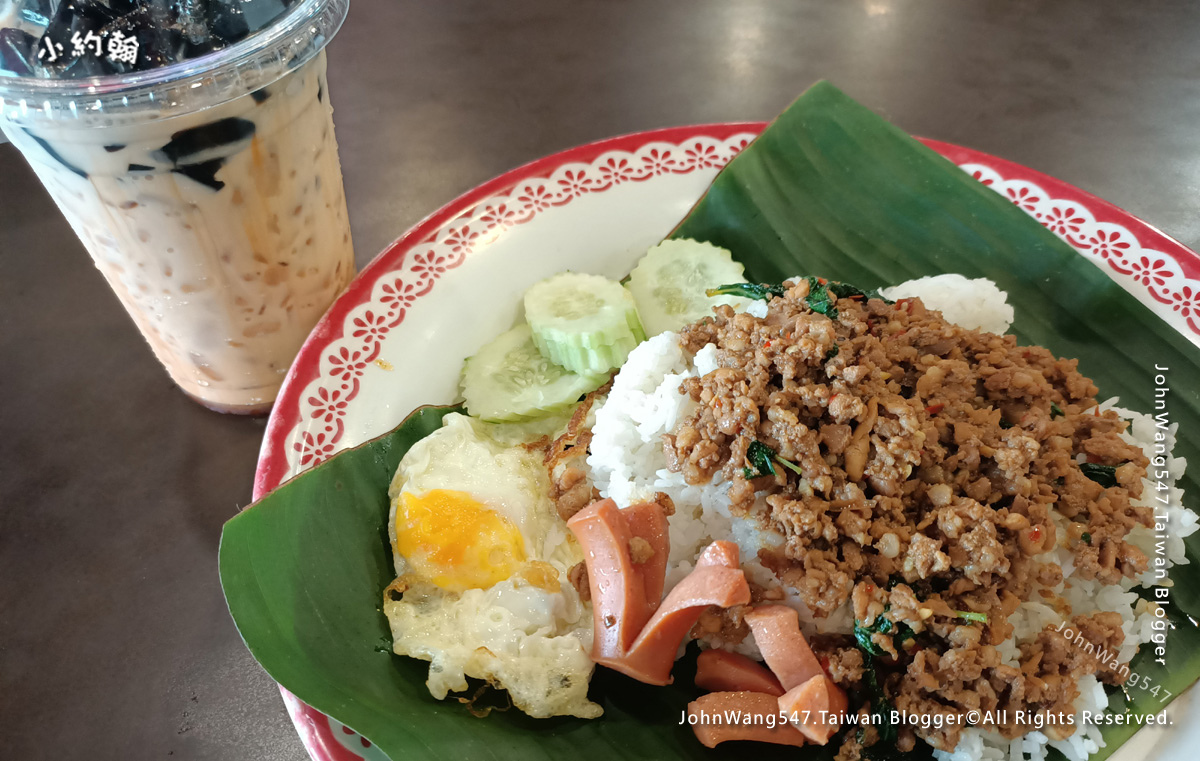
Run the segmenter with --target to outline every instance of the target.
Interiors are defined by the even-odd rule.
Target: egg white
[[[507,689],[515,706],[533,717],[572,715],[590,719],[602,714],[599,706],[587,700],[587,689],[594,666],[589,656],[592,634],[590,605],[583,602],[568,580],[568,570],[583,558],[549,496],[550,480],[539,454],[497,440],[490,425],[453,413],[445,418],[442,428],[416,443],[402,459],[389,490],[391,505],[388,527],[399,582],[384,597],[384,611],[392,630],[395,653],[431,661],[427,687],[436,699],[468,688],[467,677],[480,678]],[[509,521],[523,538],[527,562],[541,561],[557,572],[559,591],[552,591],[530,584],[518,573],[488,588],[449,592],[420,577],[396,550],[396,513],[406,494],[418,497],[436,488],[462,492]]]

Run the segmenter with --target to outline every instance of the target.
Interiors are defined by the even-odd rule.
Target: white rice
[[[726,484],[715,475],[713,483],[693,487],[668,469],[661,438],[694,409],[695,402],[677,390],[685,378],[704,375],[716,368],[715,346],[708,345],[693,357],[683,350],[675,333],[665,332],[636,347],[622,367],[604,404],[596,412],[588,465],[599,492],[624,507],[663,492],[672,498],[677,512],[670,518],[671,550],[667,574],[668,590],[690,571],[699,552],[714,539],[734,540],[741,549],[743,565],[750,580],[764,586],[779,585],[773,574],[756,560],[760,548],[780,546],[782,535],[761,531],[752,520],[735,519],[730,515]],[[1073,577],[1072,553],[1063,545],[1041,557],[1062,566],[1064,581],[1053,589],[1071,605],[1072,616],[1103,610],[1121,612],[1125,639],[1117,658],[1126,663],[1151,636],[1155,609],[1129,590],[1137,584],[1155,584],[1153,569],[1138,580],[1109,586]],[[989,280],[970,280],[960,275],[944,275],[907,282],[883,291],[891,299],[920,296],[927,305],[960,325],[1003,334],[1014,317],[1005,295]],[[1083,761],[1105,743],[1097,727],[1077,718],[1076,730],[1066,741],[1052,741],[1038,730],[1011,741],[993,733],[967,728],[953,752],[933,751],[938,761],[1044,761],[1048,748],[1056,748],[1070,761]],[[1187,563],[1183,539],[1197,529],[1197,515],[1182,506],[1182,493],[1177,484],[1186,466],[1184,459],[1167,456],[1171,476],[1167,556],[1170,563]],[[1033,601],[1022,604],[1009,620],[1014,627],[1014,637],[999,647],[1004,662],[1017,664],[1018,646],[1049,626],[1058,627],[1065,619],[1048,604]],[[853,618],[848,604],[828,618],[816,619],[792,589],[785,588],[785,603],[798,610],[805,632],[852,632]],[[1116,407],[1115,398],[1101,405],[1134,422],[1125,438],[1155,457],[1155,423],[1152,416]],[[1106,709],[1108,700],[1102,685],[1090,676],[1080,680],[1076,711]],[[1152,531],[1140,529],[1130,534],[1130,541],[1154,559],[1156,539]],[[751,636],[741,643],[726,643],[710,638],[703,643],[710,647],[725,647],[755,657],[759,654]],[[753,301],[744,310],[759,317],[766,316],[766,303]],[[1156,487],[1147,480],[1141,504],[1151,504]],[[1066,518],[1062,518],[1058,536],[1065,538]],[[1173,427],[1166,448],[1175,441]]]
[[[978,329],[993,333],[1005,333],[1014,319],[1014,310],[1006,301],[1006,294],[988,279],[969,279],[959,274],[944,274],[908,281],[892,287],[881,289],[881,293],[888,298],[894,300],[905,298],[920,297],[927,307],[940,311],[947,321],[972,329]]]
[[[751,581],[767,587],[780,584],[773,574],[756,560],[760,548],[781,546],[783,535],[763,531],[751,520],[733,519],[729,511],[728,484],[718,480],[702,486],[687,485],[682,474],[668,470],[661,437],[673,430],[677,422],[694,410],[695,402],[677,391],[682,380],[716,370],[715,346],[709,345],[690,358],[680,345],[676,333],[665,332],[642,343],[628,356],[604,404],[597,410],[588,463],[594,483],[603,497],[610,497],[621,507],[652,499],[657,492],[664,492],[674,501],[676,512],[669,520],[671,548],[666,580],[667,592],[693,569],[697,556],[712,540],[723,539],[735,541],[740,548],[743,567]],[[848,605],[836,615],[823,619],[816,619],[791,589],[784,602],[797,609],[810,631],[849,633],[853,624]],[[738,645],[710,638],[704,644],[728,648],[755,657],[760,653],[750,637]],[[765,511],[765,503],[760,502],[755,509]]]

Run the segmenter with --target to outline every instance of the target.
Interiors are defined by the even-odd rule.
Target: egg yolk
[[[446,590],[458,592],[474,588],[487,588],[510,577],[525,562],[526,556],[523,538],[515,526],[507,519],[461,491],[434,489],[420,495],[402,494],[402,504],[396,515],[396,548],[417,575]]]

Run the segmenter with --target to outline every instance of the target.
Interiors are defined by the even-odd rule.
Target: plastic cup
[[[314,324],[354,276],[354,258],[328,92],[324,46],[344,21],[349,0],[301,0],[264,28],[228,48],[177,63],[133,73],[81,79],[53,79],[0,75],[0,126],[35,171],[174,381],[195,400],[221,412],[256,414],[269,410],[290,364]]]

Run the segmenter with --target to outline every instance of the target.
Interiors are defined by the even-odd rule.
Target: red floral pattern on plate
[[[1170,324],[1200,344],[1200,322],[1194,306],[1195,293],[1200,292],[1200,257],[1146,224],[1111,205],[1058,181],[996,158],[974,154],[974,160],[957,162],[973,176],[1003,194],[1090,260]],[[969,150],[933,142],[931,146],[955,158],[954,153],[971,154]],[[1056,193],[1050,193],[1028,178],[1035,177],[1042,184],[1057,183]],[[1070,194],[1070,199],[1052,197]]]
[[[256,474],[255,499],[289,476],[320,463],[339,450],[344,433],[343,418],[358,393],[364,369],[378,357],[381,343],[437,281],[502,231],[587,194],[602,192],[630,181],[642,182],[660,176],[720,168],[738,154],[764,126],[761,122],[667,129],[625,136],[583,146],[533,162],[486,183],[435,213],[381,253],[316,327],[290,371],[268,426]],[[1010,162],[950,144],[925,139],[925,143],[957,164],[980,182],[1002,194],[1078,250],[1173,325],[1200,343],[1200,257],[1161,233],[1110,204],[1059,181]],[[288,711],[314,761],[377,761],[384,756],[364,738],[281,689]]]
[[[1193,331],[1200,333],[1200,290],[1191,285],[1184,285],[1177,290],[1170,292],[1166,298],[1156,297],[1171,307],[1173,311],[1179,313],[1181,317],[1185,319]]]

